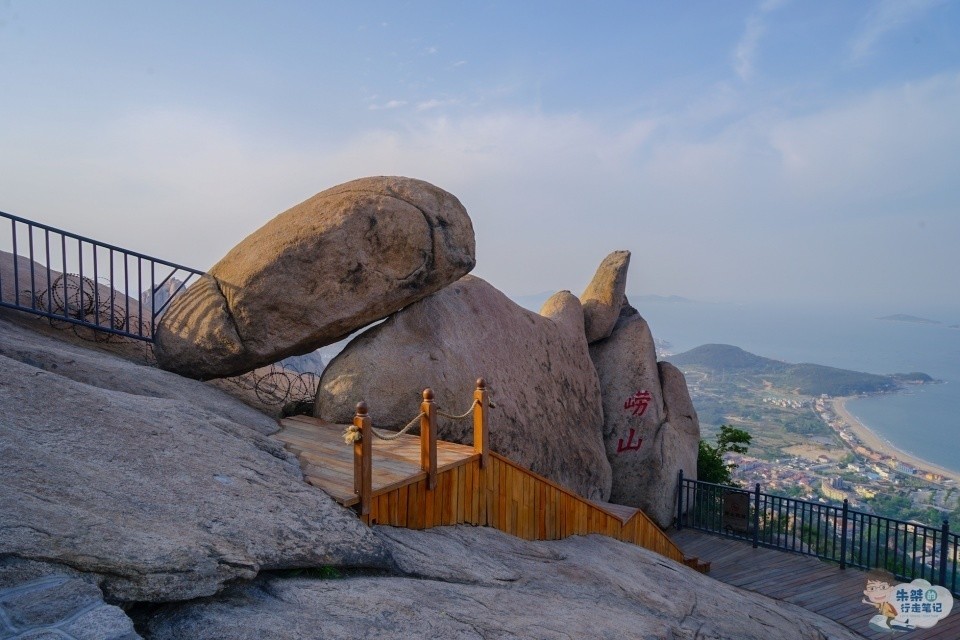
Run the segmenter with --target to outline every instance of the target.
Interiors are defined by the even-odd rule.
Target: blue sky
[[[479,275],[513,296],[563,288],[579,293],[604,255],[615,249],[633,250],[629,291],[711,300],[863,305],[915,314],[960,303],[960,1],[582,2],[65,2],[0,0],[0,209],[204,269],[273,215],[327,187],[364,175],[399,174],[425,179],[458,195],[474,219]]]

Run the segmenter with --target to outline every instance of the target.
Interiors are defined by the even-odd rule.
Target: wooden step
[[[481,457],[472,447],[443,441],[437,441],[436,487],[427,487],[427,474],[421,468],[420,438],[404,434],[393,440],[373,439],[371,443],[371,493],[368,513],[361,516],[362,522],[419,529],[465,523],[493,527],[528,540],[555,540],[574,535],[604,534],[622,541],[643,546],[704,573],[710,565],[693,557],[687,558],[653,521],[635,507],[590,501],[565,487],[493,452],[482,466]],[[344,442],[343,433],[346,426],[327,423],[303,415],[281,420],[281,430],[274,437],[296,456],[307,481],[325,491],[341,504],[354,505],[359,501],[354,491],[354,448]]]

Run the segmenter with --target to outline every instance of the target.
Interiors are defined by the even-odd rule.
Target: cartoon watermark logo
[[[890,632],[897,631],[903,632],[921,628],[930,628],[951,613],[953,602],[952,595],[946,588],[932,585],[924,579],[916,579],[909,583],[902,583],[892,586],[892,575],[881,572],[871,572],[868,576],[866,587],[863,592],[865,598],[861,601],[876,608],[878,613],[870,619],[869,625],[871,629]]]

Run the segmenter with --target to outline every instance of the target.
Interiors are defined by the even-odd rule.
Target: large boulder
[[[208,275],[174,300],[161,319],[156,336],[156,358],[162,367],[190,377],[205,379],[239,374],[290,356],[304,354],[336,341],[453,282],[471,270],[475,263],[473,226],[458,198],[428,183],[401,177],[372,177],[348,182],[320,193],[281,214],[246,238],[210,269]]]
[[[631,252],[624,250],[611,252],[601,263],[591,281],[580,297],[583,308],[585,329],[587,340],[591,344],[609,336],[613,330],[625,299],[625,291]]]
[[[676,497],[676,484],[677,472],[682,469],[686,478],[697,480],[697,460],[701,435],[698,417],[692,401],[684,374],[675,366],[665,361],[659,361],[658,367],[665,410],[666,425],[662,435],[664,442],[661,455],[662,466],[660,472],[665,487],[674,487],[669,493]]]
[[[641,548],[598,535],[547,542],[528,542],[485,527],[445,527],[421,531],[378,527],[406,576],[351,576],[335,580],[267,577],[252,585],[240,585],[219,596],[174,607],[165,607],[149,612],[141,625],[152,640],[213,639],[251,640],[388,638],[397,639],[444,638],[517,638],[546,640],[600,638],[783,640],[855,640],[861,636],[832,621],[792,604],[734,588]]]
[[[590,346],[590,353],[599,376],[603,399],[605,444],[612,471],[611,502],[639,507],[663,528],[669,525],[675,513],[678,471],[682,468],[687,478],[695,478],[699,435],[699,424],[682,374],[672,366],[658,366],[654,340],[647,322],[630,305],[625,305],[610,337]]]
[[[95,576],[107,597],[115,601],[173,601],[211,595],[236,578],[252,579],[260,570],[337,565],[387,567],[392,565],[387,550],[356,517],[304,482],[297,460],[267,434],[276,429],[276,424],[209,385],[133,363],[110,354],[63,343],[0,320],[0,466],[0,555],[58,564]]]
[[[400,428],[418,413],[420,393],[425,386],[433,389],[439,408],[458,414],[471,404],[476,378],[483,377],[492,389],[496,407],[490,410],[490,448],[589,498],[606,500],[610,489],[610,470],[604,450],[601,429],[603,420],[598,379],[591,362],[583,329],[582,309],[576,297],[565,291],[556,294],[544,304],[541,315],[525,310],[483,280],[468,275],[448,287],[408,307],[354,339],[323,373],[316,397],[316,414],[325,421],[349,422],[359,399],[368,401],[375,426]],[[472,422],[440,420],[440,438],[465,443],[472,443]]]

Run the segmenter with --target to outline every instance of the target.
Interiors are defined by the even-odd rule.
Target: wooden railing
[[[590,501],[565,487],[489,450],[488,413],[489,403],[487,385],[480,379],[475,390],[473,405],[463,415],[451,415],[440,410],[430,389],[424,390],[419,414],[398,433],[384,434],[375,433],[366,403],[358,403],[352,426],[345,433],[353,442],[354,492],[357,499],[348,501],[358,508],[361,520],[366,523],[415,529],[462,524],[491,527],[527,540],[557,540],[575,535],[600,534],[644,547],[700,571],[708,571],[709,564],[687,557],[657,525],[638,509]],[[373,439],[395,440],[418,423],[420,427],[420,471],[403,479],[394,477],[374,489],[372,463]],[[454,461],[448,455],[438,466],[437,416],[452,419],[473,419],[474,433],[473,452]],[[408,441],[399,448],[407,453],[385,451],[384,466],[395,455],[416,464]],[[444,448],[452,443],[442,443],[440,451],[450,453]]]
[[[359,514],[364,517],[370,513],[370,503],[372,495],[372,442],[375,437],[367,403],[362,401],[357,404],[353,424],[359,433],[359,438],[354,441],[354,490],[359,499]],[[437,488],[437,420],[438,410],[434,401],[434,393],[428,388],[423,391],[420,409],[420,467],[427,475],[427,487],[430,491]],[[474,450],[479,456],[480,468],[488,466],[489,453],[488,416],[488,392],[484,378],[477,379],[472,408],[472,415],[474,427]]]

